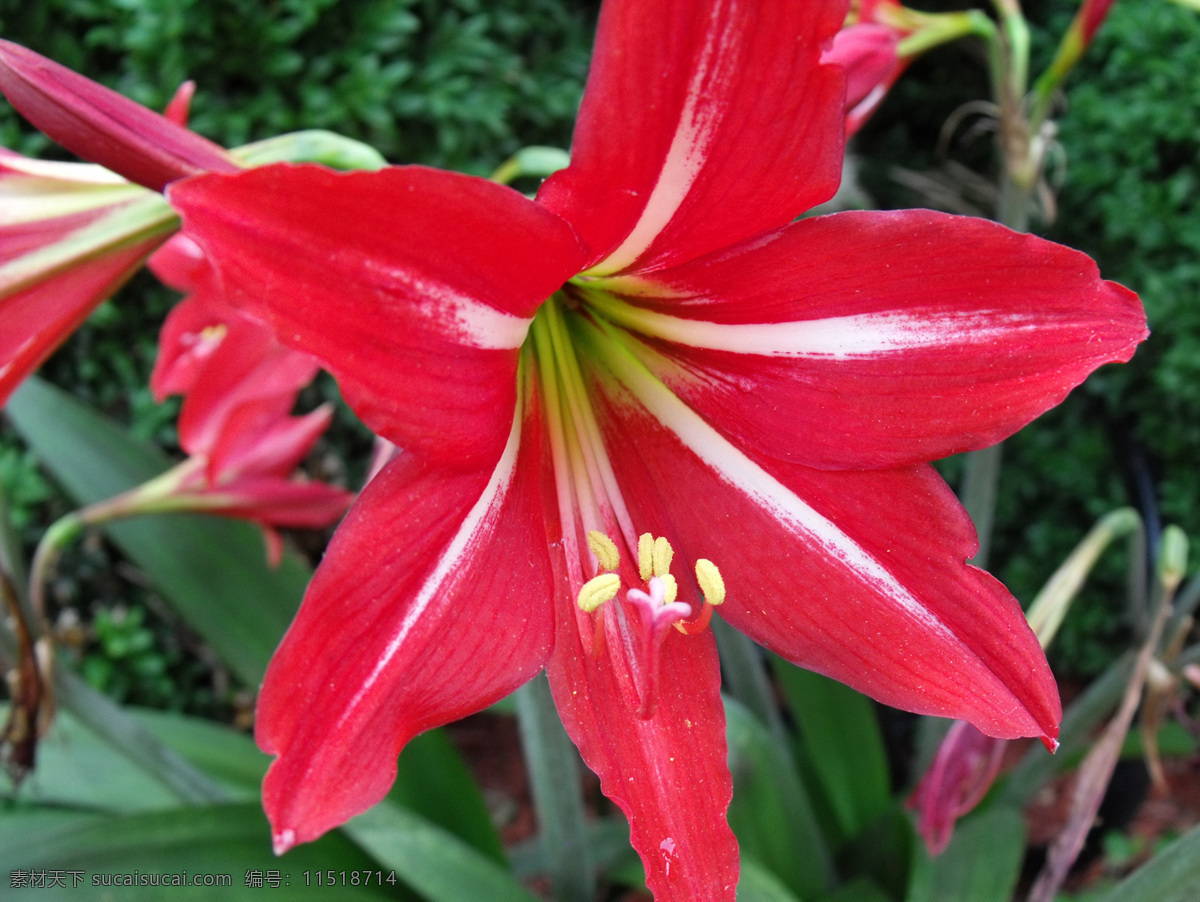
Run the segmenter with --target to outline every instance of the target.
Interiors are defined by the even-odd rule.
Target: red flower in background
[[[846,70],[846,136],[855,134],[877,108],[890,89],[907,67],[911,59],[901,57],[898,52],[900,41],[914,30],[917,25],[906,21],[904,8],[893,0],[863,0],[853,5],[844,27],[835,35],[832,44],[822,57],[822,62],[840,65]]]
[[[171,311],[163,327],[151,387],[159,400],[172,393],[185,395],[179,422],[180,444],[191,458],[174,471],[180,478],[170,492],[170,503],[251,520],[263,528],[271,561],[277,561],[283,548],[273,526],[323,527],[337,520],[355,497],[350,492],[326,484],[295,479],[293,473],[328,426],[334,413],[329,403],[303,417],[290,416],[300,389],[313,380],[319,368],[311,356],[280,345],[269,328],[223,302],[212,289],[209,267],[198,247],[182,234],[172,239],[149,260],[150,267],[166,284],[191,294]]]
[[[177,219],[161,199],[97,165],[32,160],[0,148],[0,404],[107,298],[139,269],[147,257],[177,226]]]

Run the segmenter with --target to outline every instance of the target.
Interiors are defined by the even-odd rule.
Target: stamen
[[[707,603],[714,606],[719,605],[724,602],[726,591],[724,582],[719,570],[710,560],[701,558],[696,561],[695,566],[696,578]]]
[[[699,615],[694,621],[678,621],[673,624],[678,631],[686,635],[694,635],[701,632],[709,626],[714,608],[725,600],[726,589],[722,577],[716,565],[706,559],[697,559],[695,569],[697,581],[706,600]]]
[[[619,564],[619,556],[616,544],[606,535],[596,530],[592,530],[587,533],[587,542],[590,549],[595,556],[602,570],[607,571],[617,571]]]
[[[639,536],[638,543],[638,559],[639,575],[643,581],[647,581],[654,575],[653,562],[654,537],[649,533],[644,533]]]
[[[595,612],[600,606],[616,597],[620,587],[620,576],[615,573],[603,573],[588,581],[581,587],[577,600],[577,604],[580,609],[589,614]]]
[[[665,537],[658,537],[654,542],[652,553],[653,576],[663,577],[669,574],[670,565],[673,557],[673,550]]]

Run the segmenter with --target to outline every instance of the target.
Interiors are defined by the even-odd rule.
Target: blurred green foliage
[[[0,33],[104,83],[150,107],[162,108],[180,82],[190,78],[198,83],[191,124],[199,132],[230,147],[305,127],[329,129],[371,143],[393,162],[416,162],[484,174],[525,144],[566,145],[581,92],[598,3],[579,0],[362,0],[350,4],[327,0],[276,0],[272,2],[169,0],[0,0]],[[6,146],[12,146],[12,113],[6,110],[0,116]]]

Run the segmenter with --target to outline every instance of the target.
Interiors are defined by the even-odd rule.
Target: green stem
[[[546,676],[540,675],[515,693],[520,734],[530,780],[541,845],[553,889],[553,898],[562,902],[591,902],[595,897],[595,882],[584,817],[584,806],[581,793],[578,753],[564,730],[554,704]]]
[[[525,177],[543,179],[569,165],[570,159],[567,152],[558,148],[539,146],[532,146],[523,148],[497,168],[491,176],[491,180],[503,184],[511,184],[516,178]]]
[[[1028,78],[1029,30],[1017,0],[994,0],[1001,17],[1003,38],[989,43],[993,94],[1000,113],[998,143],[1001,171],[996,220],[1015,231],[1026,232],[1029,225],[1029,204],[1037,179],[1037,173],[1031,170],[1029,130],[1022,103]],[[961,489],[961,498],[977,529],[980,549],[971,562],[981,567],[986,567],[990,556],[1002,455],[1002,443],[966,454],[966,468]]]
[[[361,142],[325,130],[305,130],[279,136],[242,146],[232,151],[233,157],[248,166],[258,166],[279,162],[303,162],[320,163],[339,170],[379,170],[387,165],[385,158],[373,148]]]
[[[45,591],[52,571],[63,550],[80,534],[84,525],[76,511],[62,517],[47,529],[38,545],[32,562],[30,576],[30,602],[32,610],[46,635],[49,635]]]

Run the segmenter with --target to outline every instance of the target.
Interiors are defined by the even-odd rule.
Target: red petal
[[[591,70],[575,134],[570,167],[547,180],[537,199],[574,224],[603,271],[655,268],[684,261],[786,223],[835,192],[841,171],[844,84],[840,68],[818,66],[821,49],[843,22],[845,3],[735,3],[728,0],[676,0],[654,3],[620,0],[603,4]]]
[[[658,703],[653,717],[643,721],[625,701],[622,689],[608,658],[593,661],[582,641],[575,618],[584,617],[571,599],[560,593],[555,651],[546,669],[562,720],[588,767],[599,775],[603,792],[623,810],[630,823],[632,844],[640,854],[655,901],[734,900],[738,874],[737,843],[725,819],[733,786],[726,761],[724,713],[720,697],[719,664],[711,631],[687,637],[669,629],[662,650]]]
[[[148,260],[148,266],[159,280],[178,291],[190,294],[199,288],[205,281],[208,264],[200,247],[185,234],[176,234]]]
[[[13,390],[32,372],[107,298],[135,273],[144,259],[165,236],[155,237],[65,270],[29,288],[0,298],[0,406],[6,401]]]
[[[510,189],[479,179],[417,167],[392,168],[380,172],[336,174],[315,166],[262,167],[235,177],[204,177],[171,187],[171,199],[218,272],[222,295],[270,323],[280,338],[314,355],[338,378],[347,400],[374,431],[411,450],[429,450],[448,458],[494,459],[503,445],[515,399],[517,349],[539,304],[579,269],[582,254],[568,225]]]
[[[551,579],[540,502],[541,463],[535,425],[530,421],[519,451],[515,427],[497,464],[484,470],[435,470],[410,453],[400,456],[369,485],[335,537],[313,581],[297,619],[270,665],[258,703],[257,740],[266,753],[278,755],[264,783],[264,802],[280,850],[318,836],[379,801],[393,782],[399,749],[417,733],[477,711],[532,677],[542,666],[552,647]]]
[[[225,150],[172,121],[24,47],[0,39],[0,88],[15,108],[37,128],[70,151],[146,187],[159,190],[175,179],[205,171],[232,172],[241,169]]]
[[[885,81],[897,64],[897,46],[901,36],[895,29],[872,23],[864,23],[841,29],[835,37],[831,46],[822,56],[822,62],[840,64],[846,71],[846,105],[848,109],[857,106],[878,86]]]
[[[291,411],[300,388],[312,381],[319,368],[311,357],[280,345],[266,327],[234,312],[228,333],[199,369],[197,382],[188,389],[179,421],[180,444],[189,454],[214,454],[219,438],[233,412],[247,403],[264,403],[268,406],[262,413],[268,420],[275,419]]]
[[[301,417],[282,415],[272,400],[248,402],[231,411],[212,451],[210,462],[210,477],[218,482],[236,475],[288,477],[305,458],[319,437],[328,427],[333,417],[333,405],[326,404]]]
[[[158,402],[173,394],[186,394],[196,385],[205,366],[227,335],[227,320],[231,317],[216,314],[209,298],[193,295],[182,300],[169,312],[160,331],[156,358],[149,384]],[[151,265],[157,257],[157,253],[150,258]],[[163,247],[170,247],[173,241]]]
[[[196,90],[196,83],[191,80],[186,80],[179,86],[164,110],[164,117],[178,125],[186,127],[190,113],[190,106]]]
[[[613,279],[615,288],[635,294],[613,316],[653,340],[636,353],[662,380],[736,443],[810,466],[868,468],[905,465],[994,444],[1056,404],[1100,364],[1128,360],[1146,333],[1144,313],[1135,294],[1100,277],[1093,262],[1081,253],[983,221],[920,211],[848,214],[801,221],[764,239],[645,279]]]
[[[647,407],[628,398],[603,405],[606,440],[629,503],[659,511],[673,523],[685,558],[707,557],[721,569],[729,595],[717,613],[753,638],[796,663],[828,675],[886,703],[914,711],[964,719],[995,737],[1056,735],[1061,714],[1056,687],[1042,651],[1014,599],[988,574],[963,563],[977,548],[971,524],[951,492],[929,466],[872,472],[827,472],[748,455],[733,446],[621,351],[604,354],[625,384]]]

